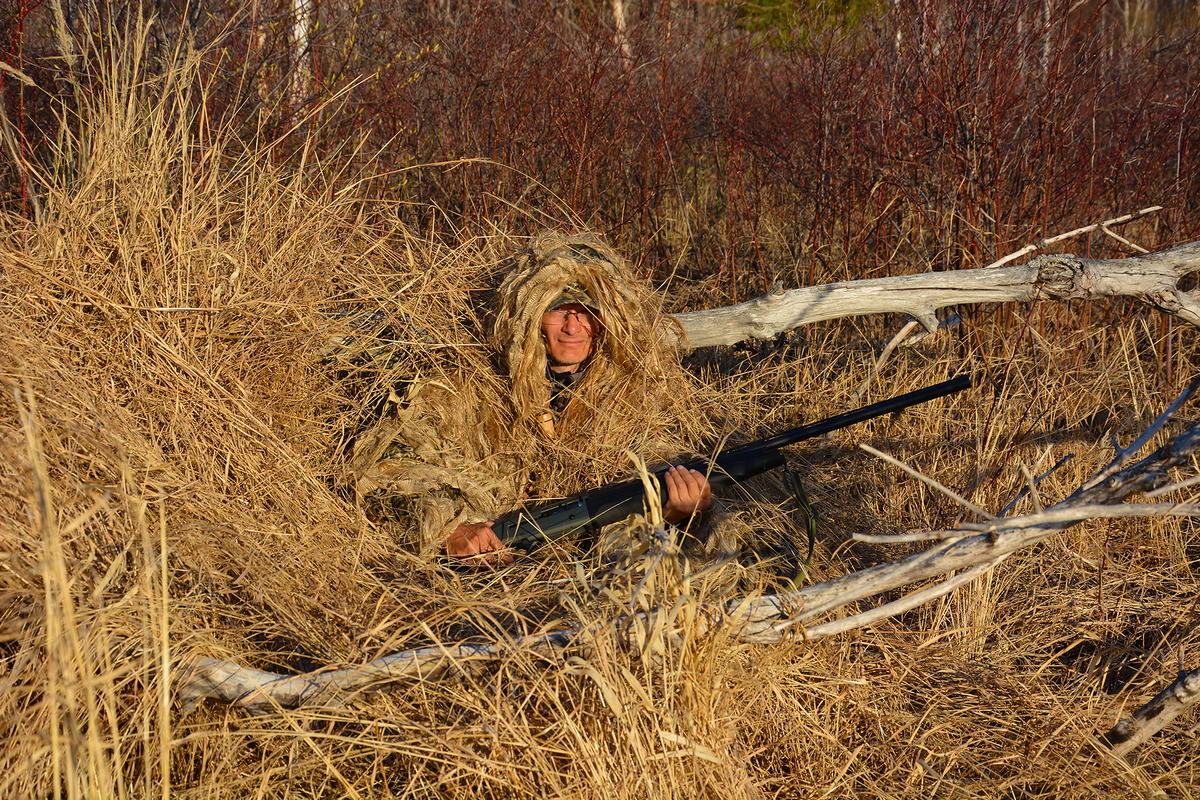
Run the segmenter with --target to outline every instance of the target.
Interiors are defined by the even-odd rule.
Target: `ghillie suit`
[[[447,532],[459,523],[484,521],[513,508],[522,496],[555,497],[596,486],[630,473],[629,451],[651,462],[703,448],[717,438],[703,391],[681,368],[676,345],[678,337],[651,288],[634,277],[621,257],[596,237],[543,234],[509,261],[507,276],[495,294],[490,344],[496,369],[483,375],[479,364],[467,364],[434,378],[423,376],[414,381],[405,406],[358,441],[353,458],[359,493],[379,516],[414,519],[417,550],[429,556],[441,550]],[[573,288],[583,291],[598,307],[601,326],[580,380],[571,385],[561,410],[551,411],[546,349],[541,326],[542,315],[565,290]]]

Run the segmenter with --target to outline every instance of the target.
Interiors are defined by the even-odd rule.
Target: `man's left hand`
[[[713,503],[711,487],[708,480],[704,474],[695,470],[690,470],[680,465],[667,468],[664,478],[667,487],[668,501],[663,513],[665,521],[672,524],[677,524],[704,513]]]

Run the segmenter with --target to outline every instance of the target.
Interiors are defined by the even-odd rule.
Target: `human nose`
[[[568,334],[581,331],[585,327],[583,321],[582,312],[576,311],[567,311],[564,317],[562,328]]]

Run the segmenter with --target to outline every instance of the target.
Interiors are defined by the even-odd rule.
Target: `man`
[[[495,370],[468,363],[435,379],[415,378],[405,405],[356,446],[353,462],[359,494],[376,515],[415,522],[418,549],[428,554],[440,552],[472,564],[507,564],[512,558],[492,529],[494,517],[516,506],[522,498],[563,496],[613,480],[628,472],[630,451],[648,460],[664,459],[712,441],[715,433],[699,402],[702,394],[680,367],[675,344],[678,340],[653,291],[635,278],[618,255],[597,237],[543,234],[511,260],[508,275],[496,293],[491,338]],[[714,502],[704,475],[675,466],[664,476],[669,499],[663,511],[666,521],[696,529]]]
[[[554,412],[563,410],[569,400],[571,386],[583,377],[589,358],[602,341],[602,320],[590,297],[580,286],[569,286],[541,316],[540,325],[547,361],[547,381],[550,393],[549,408],[536,417],[543,435],[554,436]],[[664,521],[673,524],[682,523],[697,515],[703,515],[712,505],[712,491],[703,473],[677,465],[670,468],[664,476],[669,500],[663,511]],[[446,552],[450,556],[493,563],[510,563],[512,558],[492,528],[493,521],[478,523],[461,523],[447,537]]]

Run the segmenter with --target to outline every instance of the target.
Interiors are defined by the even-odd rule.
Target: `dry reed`
[[[462,576],[409,556],[347,499],[339,454],[365,400],[404,376],[479,359],[477,288],[512,241],[498,234],[412,230],[395,223],[385,203],[354,200],[335,164],[273,161],[271,150],[205,127],[192,64],[158,78],[117,62],[80,96],[74,139],[42,179],[37,219],[6,218],[0,261],[0,380],[0,664],[0,797],[23,797],[960,797],[1192,796],[1200,784],[1200,761],[1182,722],[1125,764],[1105,757],[1094,738],[1170,678],[1180,654],[1195,666],[1196,527],[1180,519],[1107,520],[1081,526],[1009,561],[984,581],[886,624],[827,642],[748,646],[716,633],[627,650],[603,627],[560,660],[518,652],[452,681],[383,688],[350,708],[283,710],[256,718],[210,705],[186,715],[171,702],[171,666],[199,653],[287,671],[363,660],[429,640],[496,639],[567,616],[583,624],[616,612],[627,597],[600,597],[557,561]],[[944,527],[962,512],[939,495],[855,450],[866,440],[926,471],[982,507],[998,509],[1023,486],[1022,463],[1036,472],[1069,451],[1077,457],[1041,484],[1043,496],[1061,498],[1107,458],[1107,432],[1127,440],[1174,392],[1158,354],[1161,334],[1146,312],[1124,305],[1109,325],[1087,326],[1081,309],[1042,307],[973,316],[965,330],[894,358],[870,392],[903,392],[967,365],[989,377],[976,392],[847,431],[797,453],[824,521],[814,575],[830,577],[894,552],[850,543],[852,532]],[[744,354],[744,367],[704,377],[751,433],[834,412],[862,380],[891,321],[860,319],[800,332],[773,354]],[[399,343],[383,370],[338,382],[326,357],[330,339],[378,348],[345,309],[380,311]],[[678,573],[643,599],[685,618],[703,598],[703,586]],[[1195,338],[1172,351],[1174,376],[1200,370]]]

